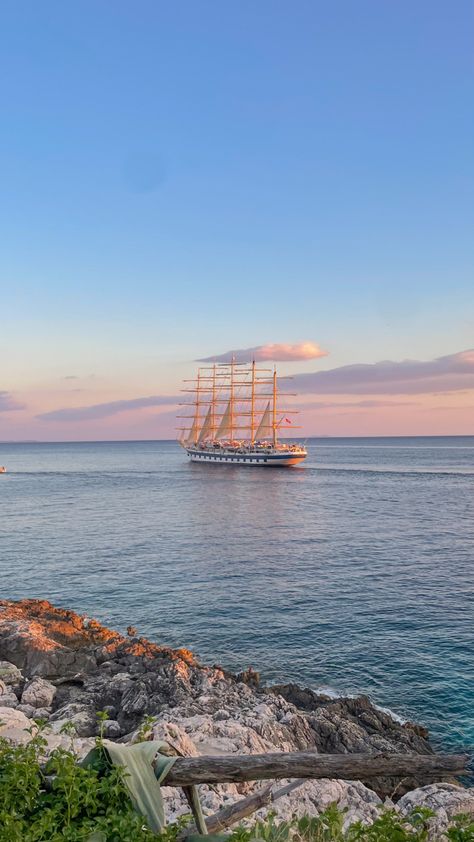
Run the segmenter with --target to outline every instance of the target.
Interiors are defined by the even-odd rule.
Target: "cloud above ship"
[[[6,391],[0,391],[0,412],[6,412],[22,410],[25,406],[14,399],[10,393]]]
[[[360,408],[367,409],[391,407],[419,406],[418,402],[412,401],[400,401],[369,399],[356,401],[316,401],[298,402],[298,407],[310,410],[346,408]]]
[[[120,400],[79,407],[63,408],[40,414],[35,417],[41,420],[46,421],[73,422],[80,421],[97,420],[109,417],[125,412],[149,407],[164,406],[176,406],[182,398],[175,395],[165,395],[163,396],[150,396],[137,398],[126,400]]]
[[[311,360],[326,356],[328,352],[324,350],[316,343],[307,341],[296,344],[274,343],[242,349],[234,349],[216,356],[198,359],[197,362],[228,362],[234,357],[237,362],[248,362],[254,360],[258,362],[271,361],[285,362]]]
[[[294,376],[292,385],[298,393],[311,394],[365,394],[369,395],[378,394],[427,394],[436,392],[443,393],[474,389],[474,348],[428,361],[407,360],[397,361],[385,361],[369,364],[352,364],[314,373],[301,373]]]

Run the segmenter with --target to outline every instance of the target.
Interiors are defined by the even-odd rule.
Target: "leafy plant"
[[[137,743],[143,742],[148,740],[152,733],[152,728],[155,721],[155,717],[147,714],[144,718],[138,730],[135,741]]]
[[[407,817],[403,817],[394,810],[384,810],[372,824],[367,825],[359,821],[352,824],[344,830],[344,811],[340,810],[333,804],[316,817],[305,817],[277,823],[272,815],[264,821],[259,821],[251,828],[238,827],[232,834],[229,842],[286,842],[425,842],[429,837],[430,821],[436,815],[427,808],[417,808]],[[474,822],[468,816],[456,816],[446,834],[446,842],[474,842]]]
[[[123,782],[121,770],[109,764],[105,755],[100,769],[82,768],[73,753],[62,748],[54,750],[45,766],[40,765],[46,742],[40,727],[25,746],[13,746],[0,737],[0,842],[101,842],[147,842],[161,838],[150,831],[143,819],[134,810]],[[163,834],[163,842],[172,842],[181,828],[177,825]],[[102,738],[100,733],[96,744],[101,748]],[[73,740],[73,729],[67,730]]]

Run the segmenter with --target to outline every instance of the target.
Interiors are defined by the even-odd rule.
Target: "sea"
[[[178,444],[166,441],[0,444],[0,462],[9,472],[0,476],[0,569],[2,598],[39,597],[95,618],[122,631],[130,624],[155,642],[192,649],[202,661],[238,671],[251,665],[266,682],[294,682],[335,695],[364,694],[399,717],[420,722],[429,727],[434,744],[446,749],[474,747],[474,441],[474,437],[322,438],[308,441],[309,456],[303,466],[286,470],[190,463]]]

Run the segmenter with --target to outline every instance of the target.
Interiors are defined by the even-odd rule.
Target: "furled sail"
[[[270,402],[268,402],[265,410],[262,417],[258,428],[255,437],[256,441],[267,439],[272,437],[273,433],[272,419],[271,415],[270,406]]]
[[[231,433],[231,402],[230,399],[221,420],[216,436],[217,439],[225,439],[229,437]]]
[[[201,443],[211,436],[212,430],[212,406],[210,405],[202,428],[197,442]]]

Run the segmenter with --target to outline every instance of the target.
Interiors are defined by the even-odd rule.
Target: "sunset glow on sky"
[[[345,0],[338,4],[269,2],[163,4],[156,1],[68,4],[49,0],[8,5],[2,12],[0,147],[2,264],[0,270],[0,440],[42,441],[173,438],[182,378],[192,377],[200,359],[264,359],[292,377],[303,435],[409,435],[474,434],[473,120],[472,4],[422,0],[387,3]]]

